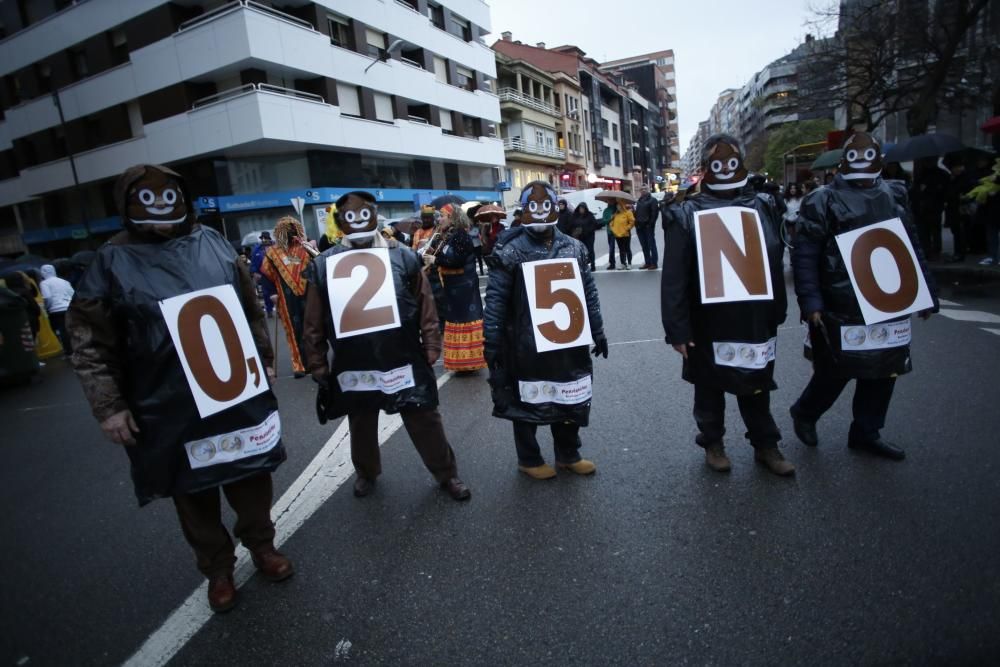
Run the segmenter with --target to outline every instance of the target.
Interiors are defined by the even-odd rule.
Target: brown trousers
[[[222,521],[219,488],[212,488],[197,493],[176,495],[173,499],[185,538],[195,552],[198,569],[207,577],[232,571],[235,563],[234,544]],[[272,546],[275,531],[270,515],[273,491],[271,473],[264,473],[221,486],[221,490],[238,517],[232,533],[251,551]]]
[[[436,408],[401,410],[400,415],[404,425],[415,447],[426,467],[439,483],[457,476],[457,467],[454,454],[445,434],[440,414]],[[366,411],[348,415],[351,440],[351,453],[352,461],[359,476],[373,481],[381,474],[380,451],[378,440],[378,411]]]

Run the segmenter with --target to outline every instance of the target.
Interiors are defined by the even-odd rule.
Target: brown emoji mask
[[[551,186],[543,181],[532,181],[523,187],[520,198],[520,204],[523,210],[522,219],[522,224],[527,227],[536,228],[547,227],[555,224],[558,219],[558,211],[556,205],[557,196]]]
[[[883,166],[880,146],[877,140],[866,132],[859,131],[851,135],[845,143],[841,160],[839,164],[839,173],[845,179],[851,181],[861,179],[871,180],[879,177]]]
[[[144,175],[130,185],[126,195],[126,219],[136,226],[157,225],[178,225],[187,221],[188,209],[183,189],[179,180],[157,169],[147,169]]]
[[[706,151],[703,155],[702,164],[704,170],[703,185],[714,191],[730,191],[742,189],[747,183],[748,173],[743,163],[743,157],[735,140],[731,141],[724,136],[710,138],[706,145]]]
[[[337,224],[346,237],[351,240],[357,240],[374,237],[378,227],[377,209],[374,196],[364,191],[355,191],[346,194],[337,200]]]

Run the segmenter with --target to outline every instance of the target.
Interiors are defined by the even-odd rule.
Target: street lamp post
[[[69,136],[59,95],[58,90],[54,90],[52,93],[53,100],[58,112],[60,124],[63,131],[66,150],[70,165],[74,184],[74,191],[76,192],[85,231],[89,238],[90,232],[89,222],[86,210],[86,203],[80,187],[74,156],[69,144]]]

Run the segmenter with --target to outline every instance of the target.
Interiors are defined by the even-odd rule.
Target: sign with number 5
[[[593,343],[581,274],[576,258],[542,260],[523,263],[524,279],[536,348],[538,353],[589,345]]]
[[[241,303],[232,285],[222,285],[173,297],[160,302],[161,311],[180,359],[200,416],[205,418],[266,392],[268,385],[263,366]]]
[[[388,248],[372,248],[368,249],[356,249],[328,256],[326,263],[328,293],[336,337],[340,339],[388,329],[399,328],[401,324],[392,275]]]

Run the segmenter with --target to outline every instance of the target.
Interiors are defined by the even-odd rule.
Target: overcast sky
[[[807,31],[805,24],[810,15],[810,0],[759,0],[752,2],[737,0],[616,0],[601,2],[589,0],[486,0],[491,7],[492,33],[487,39],[490,45],[505,30],[513,31],[513,39],[532,45],[542,41],[548,48],[572,42],[599,62],[673,48],[675,59],[679,126],[682,152],[722,90],[743,85],[751,75],[773,60],[785,54],[801,42]]]

